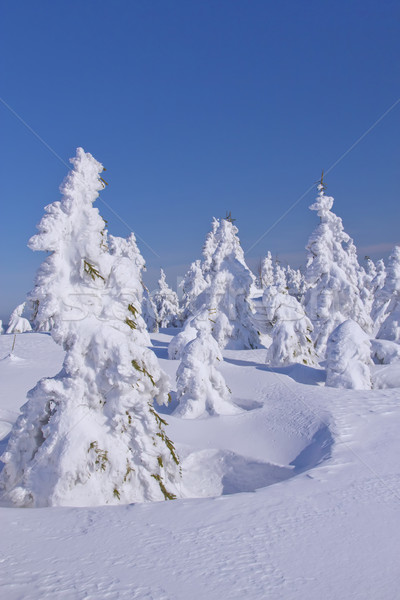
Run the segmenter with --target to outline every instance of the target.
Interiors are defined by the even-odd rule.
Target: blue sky
[[[6,102],[66,163],[81,145],[106,166],[109,185],[101,196],[136,233],[148,266],[148,285],[154,286],[157,269],[163,265],[173,286],[191,261],[198,258],[213,215],[219,217],[232,210],[245,251],[317,180],[323,167],[327,171],[400,97],[400,8],[397,2],[352,2],[239,0],[47,1],[3,2],[0,11],[1,80],[0,125],[1,137],[0,316],[6,316],[32,286],[34,273],[43,256],[33,254],[26,246],[47,204],[60,198],[58,188],[68,169],[2,102]],[[390,247],[400,241],[399,218],[400,103],[327,175],[328,192],[335,197],[334,210],[343,218],[345,229],[354,239],[361,256],[385,257]],[[246,255],[253,269],[267,250],[296,265],[304,263],[306,241],[316,223],[316,216],[307,209],[315,193],[311,192]],[[99,208],[114,235],[128,235],[129,229],[100,201]]]

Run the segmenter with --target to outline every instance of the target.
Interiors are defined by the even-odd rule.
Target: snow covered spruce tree
[[[178,296],[168,285],[166,281],[166,276],[162,268],[160,274],[160,278],[158,282],[158,289],[152,298],[155,306],[156,312],[157,323],[159,327],[170,327],[179,326],[181,323],[179,317],[180,310]]]
[[[371,291],[373,298],[371,312],[371,316],[373,324],[373,333],[376,334],[380,328],[387,315],[386,310],[390,301],[390,297],[388,296],[385,288],[386,272],[386,268],[383,260],[381,259],[376,262],[376,272],[375,276],[371,282]]]
[[[302,303],[306,289],[306,285],[304,276],[299,269],[293,269],[288,265],[285,270],[286,280],[286,284],[287,290],[290,295],[295,297],[300,303]]]
[[[167,403],[169,382],[160,369],[154,353],[147,348],[148,335],[140,315],[141,299],[140,266],[132,260],[136,252],[134,237],[123,240],[107,236],[102,219],[93,204],[103,186],[100,174],[104,168],[93,157],[79,148],[73,162],[73,169],[62,186],[62,200],[48,206],[39,226],[39,233],[30,240],[31,249],[51,252],[37,272],[34,300],[38,301],[37,322],[53,319],[52,336],[66,351],[63,368],[56,377],[43,379],[28,394],[28,399],[13,429],[3,460],[6,464],[0,476],[1,497],[18,506],[79,505],[99,505],[170,499],[177,495],[180,475],[177,455],[164,430],[165,423],[153,409],[152,402]]]
[[[251,294],[254,286],[255,278],[246,264],[238,236],[238,230],[229,217],[219,221],[213,218],[212,231],[208,234],[203,250],[203,257],[202,270],[207,287],[200,293],[193,304],[196,308],[193,319],[206,307],[210,312],[210,317],[213,322],[212,333],[221,349],[227,346],[237,348],[257,348],[260,342],[259,335],[253,321],[253,310],[251,302]],[[196,330],[192,325],[192,316],[185,321],[183,331],[173,338],[168,348],[169,358],[176,359],[181,357],[183,349],[188,342],[196,336]]]
[[[312,333],[312,325],[301,305],[294,296],[289,295],[282,287],[271,286],[264,291],[263,303],[271,337],[273,342],[268,349],[266,362],[272,366],[281,366],[294,363],[301,363],[307,365],[313,365],[318,363],[311,337]]]
[[[371,354],[371,346],[369,337],[360,327],[357,323],[351,320],[346,320],[333,331],[328,339],[326,356],[327,366],[327,372],[326,385],[332,387],[356,389],[371,389],[371,382],[370,365],[372,365]]]
[[[31,325],[27,318],[22,317],[25,307],[25,303],[21,303],[23,304],[18,305],[11,314],[9,321],[8,326],[6,333],[9,334],[22,333],[27,332],[32,330]]]
[[[260,284],[262,289],[274,285],[275,281],[274,274],[274,265],[271,253],[269,250],[266,255],[263,259],[260,266]]]
[[[207,286],[207,281],[204,279],[201,261],[197,260],[191,264],[181,284],[182,290],[183,291],[181,316],[183,322],[190,318],[198,311],[201,306],[199,306],[199,298]]]
[[[220,224],[220,221],[214,217],[213,218],[211,226],[211,231],[207,234],[205,242],[203,246],[202,252],[203,256],[202,267],[203,275],[207,283],[211,282],[210,281],[210,272],[212,265],[212,258],[217,247],[217,243],[216,234]]]
[[[187,344],[183,351],[181,363],[177,371],[177,396],[179,403],[174,413],[184,418],[197,418],[206,415],[232,415],[242,411],[230,401],[230,393],[221,374],[216,367],[216,361],[223,361],[219,347],[211,332],[212,326],[208,310],[202,310],[192,321],[192,327],[196,329],[197,336]]]
[[[393,250],[389,258],[385,282],[380,294],[382,303],[380,313],[381,319],[384,319],[378,331],[377,338],[388,340],[399,343],[400,341],[400,247],[396,246]]]
[[[343,229],[342,220],[331,211],[334,199],[325,195],[325,188],[322,178],[318,188],[318,196],[315,203],[311,205],[310,209],[316,211],[320,219],[320,223],[311,236],[307,245],[308,255],[305,277],[309,288],[306,293],[305,304],[306,312],[314,327],[313,339],[318,354],[323,357],[329,335],[338,325],[348,319],[354,320],[367,332],[371,331],[372,325],[370,317],[361,298],[359,289],[360,271],[355,248],[353,241]]]
[[[246,264],[238,236],[238,229],[229,218],[221,219],[214,234],[215,248],[213,254],[207,261],[209,265],[207,276],[209,284],[204,293],[205,306],[209,309],[213,323],[212,332],[220,348],[228,346],[239,348],[257,348],[260,342],[258,332],[253,323],[253,310],[251,304],[251,292],[256,279]]]

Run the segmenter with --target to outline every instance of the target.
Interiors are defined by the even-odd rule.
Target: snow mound
[[[182,466],[183,476],[187,489],[186,496],[191,497],[211,497],[234,494],[245,492],[253,492],[258,489],[280,482],[293,476],[294,472],[293,467],[284,467],[264,462],[229,451],[207,449],[190,454],[183,462]]]
[[[321,425],[295,459],[288,465],[284,466],[260,460],[253,457],[244,456],[233,451],[218,449],[208,449],[192,452],[182,462],[183,479],[185,486],[185,496],[195,498],[221,496],[255,491],[281,482],[311,469],[330,457],[333,444],[333,439],[328,425]]]
[[[372,358],[379,364],[390,364],[394,362],[400,361],[400,344],[389,340],[381,340],[375,339],[371,340]]]

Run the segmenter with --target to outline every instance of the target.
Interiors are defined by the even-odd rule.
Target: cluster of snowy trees
[[[387,362],[400,359],[400,247],[393,250],[386,269],[384,262],[368,260],[365,269],[359,265],[355,245],[344,229],[341,219],[332,212],[333,198],[327,195],[321,178],[316,201],[310,207],[320,219],[308,242],[306,271],[281,266],[268,252],[261,262],[258,279],[248,267],[232,217],[214,219],[203,246],[202,259],[192,263],[182,282],[182,302],[161,273],[157,292],[150,294],[143,283],[144,262],[132,233],[127,239],[112,236],[94,203],[104,185],[102,165],[80,148],[72,161],[73,167],[62,186],[62,199],[47,206],[36,235],[29,242],[30,249],[49,253],[36,274],[34,288],[28,296],[32,322],[23,316],[25,304],[19,305],[12,313],[6,333],[47,332],[66,350],[63,368],[56,377],[42,379],[30,393],[12,432],[6,453],[2,457],[5,466],[0,476],[0,494],[16,506],[68,505],[118,503],[171,499],[181,495],[179,456],[165,430],[167,423],[158,413],[153,403],[168,404],[170,384],[151,349],[150,333],[161,327],[182,327],[168,347],[169,358],[181,361],[176,374],[177,401],[176,417],[197,418],[212,415],[234,415],[242,411],[231,401],[231,393],[218,367],[223,361],[221,350],[266,348],[266,364],[273,367],[295,363],[326,366],[328,386],[368,389],[371,385],[370,368],[372,361]]]

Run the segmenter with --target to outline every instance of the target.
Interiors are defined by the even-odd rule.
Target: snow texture
[[[371,390],[351,390],[322,387],[323,371],[300,365],[273,370],[264,368],[266,350],[225,350],[221,370],[232,391],[232,400],[246,409],[238,416],[187,420],[164,414],[181,456],[186,500],[104,507],[20,509],[0,506],[0,551],[2,596],[8,600],[43,600],[84,598],[182,600],[190,598],[213,600],[230,599],[334,600],[348,598],[393,600],[398,594],[400,539],[398,512],[400,408],[397,389]],[[18,335],[16,353],[21,361],[0,360],[0,444],[3,448],[27,390],[40,378],[56,374],[63,362],[63,350],[47,335],[33,333]],[[174,381],[177,362],[160,359],[161,365]],[[11,340],[9,336],[0,337],[0,359],[9,353]],[[152,336],[156,345],[167,343],[171,336],[164,333]],[[389,373],[396,364],[375,367]]]

